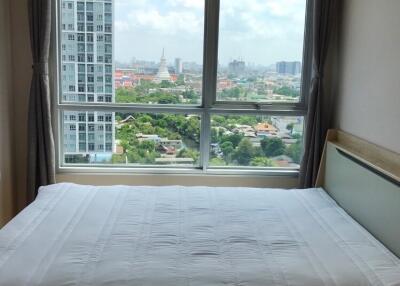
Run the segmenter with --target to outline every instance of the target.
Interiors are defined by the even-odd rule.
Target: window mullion
[[[203,80],[203,105],[206,109],[212,106],[216,99],[217,74],[218,60],[218,44],[219,22],[219,8],[220,0],[206,0],[205,17],[204,45],[204,57]]]
[[[220,0],[205,0],[205,15],[204,38],[204,52],[203,75],[203,94],[202,103],[204,110],[202,118],[201,137],[201,144],[200,148],[201,152],[201,166],[205,172],[208,166],[209,156],[209,149],[211,141],[211,132],[210,109],[216,100],[217,71],[218,61],[218,43],[219,21],[219,8]]]

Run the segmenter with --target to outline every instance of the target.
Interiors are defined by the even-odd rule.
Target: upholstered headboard
[[[400,155],[338,130],[330,130],[328,136],[317,182],[317,186],[322,186],[333,199],[351,216],[363,226],[397,256],[400,257]]]

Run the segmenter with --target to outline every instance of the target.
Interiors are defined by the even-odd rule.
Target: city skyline
[[[249,62],[242,58],[232,58],[225,64],[218,63],[219,67],[229,68],[230,65],[235,62],[244,62],[246,67],[247,68],[251,67],[252,68],[258,68],[256,67],[264,68],[275,69],[278,63],[295,63],[301,66],[302,62],[301,60],[294,60],[290,61],[283,59],[279,61],[265,65],[257,64],[253,62]],[[160,64],[160,58],[157,60],[151,60],[133,57],[133,58],[125,62],[116,60],[115,64],[117,68],[129,67],[134,65],[141,64],[150,64],[158,67]],[[177,63],[176,62],[178,59],[181,66],[185,64],[192,64],[194,63],[199,66],[203,66],[203,63],[199,63],[191,61],[186,61],[179,57],[172,58],[168,58],[165,54],[166,54],[165,48],[162,48],[162,55],[168,68],[175,68]]]
[[[227,63],[223,64],[219,64],[219,66],[226,67],[226,68],[233,62],[237,61],[241,61],[245,62],[247,68],[248,67],[254,67],[271,68],[275,68],[277,63],[282,62],[297,62],[301,64],[303,62],[300,60],[291,60],[291,61],[284,59],[279,60],[279,61],[267,64],[268,65],[257,64],[253,62],[249,62],[243,59],[239,58],[231,58]],[[138,63],[151,63],[156,66],[160,65],[160,60],[159,58],[155,60],[151,60],[140,58],[133,57],[133,58],[127,61],[120,61],[116,60],[116,68],[120,67],[132,65],[133,63],[137,64]],[[199,63],[184,59],[179,57],[169,58],[165,55],[166,62],[168,67],[175,67],[176,65],[176,59],[179,59],[182,64],[193,63],[198,64],[196,65],[203,66],[203,62]]]
[[[115,0],[115,61],[129,63],[133,58],[158,62],[161,48],[166,48],[166,57],[171,63],[176,58],[180,58],[185,62],[195,62],[202,65],[203,48],[204,0],[141,0],[137,1]],[[305,13],[305,0],[251,0],[251,6],[247,1],[242,0],[238,1],[221,1],[219,63],[226,66],[231,60],[241,58],[248,62],[256,65],[269,66],[283,60],[290,61],[300,61],[302,57]]]

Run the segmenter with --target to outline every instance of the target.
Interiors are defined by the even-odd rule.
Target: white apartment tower
[[[112,0],[61,0],[61,46],[62,50],[61,57],[61,89],[63,102],[74,103],[110,103],[115,101],[114,80],[113,33],[113,5]],[[111,155],[115,150],[115,114],[111,112],[90,112],[64,111],[63,116],[64,139],[63,145],[66,163],[77,163],[96,160],[98,154],[103,155],[98,157],[105,158],[107,154]]]

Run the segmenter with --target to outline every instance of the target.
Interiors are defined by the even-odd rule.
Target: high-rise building
[[[182,74],[183,70],[183,64],[181,58],[176,58],[175,61],[175,71],[177,75]]]
[[[245,62],[241,60],[235,60],[231,62],[230,62],[228,67],[229,69],[229,73],[236,75],[241,75],[245,72],[246,66]]]
[[[114,82],[113,33],[113,5],[111,0],[61,0],[61,22],[62,26],[61,37],[62,52],[61,57],[61,90],[63,102],[111,103],[115,101]],[[111,112],[91,112],[63,111],[64,129],[64,153],[66,162],[79,162],[81,158],[96,158],[98,153],[111,154],[115,151],[115,114]]]
[[[301,62],[297,61],[291,62],[282,61],[276,63],[276,72],[280,74],[287,74],[296,75],[301,73]]]
[[[154,79],[154,81],[160,83],[163,81],[170,81],[171,79],[170,73],[169,73],[165,56],[165,53],[164,49],[163,49],[158,71]]]

